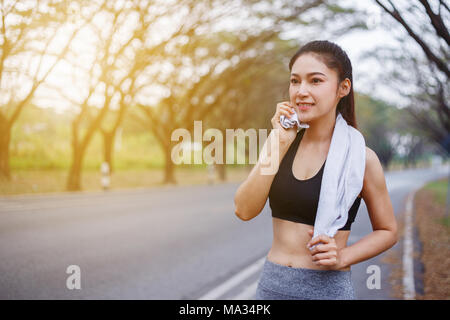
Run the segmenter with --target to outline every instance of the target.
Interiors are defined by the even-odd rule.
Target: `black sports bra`
[[[281,162],[278,171],[275,176],[269,192],[269,204],[272,211],[272,216],[277,218],[310,225],[314,225],[316,215],[317,211],[321,185],[323,172],[326,160],[317,174],[311,178],[304,180],[299,180],[293,175],[292,166],[299,144],[306,129],[303,129],[298,132],[296,137]],[[350,230],[352,224],[355,218],[362,199],[358,196],[349,211],[348,218],[346,225],[338,230]]]

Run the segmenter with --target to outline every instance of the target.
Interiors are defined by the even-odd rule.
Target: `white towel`
[[[323,234],[333,238],[337,231],[345,225],[348,218],[348,212],[362,189],[365,169],[366,149],[364,137],[358,130],[348,124],[339,112],[338,114],[334,130],[323,173],[318,206],[314,227],[314,232],[313,237]]]
[[[301,128],[309,128],[309,125],[307,124],[301,124],[299,120],[296,112],[294,110],[294,113],[289,119],[287,118],[283,115],[280,116],[280,123],[283,127],[287,129],[293,127],[296,123],[297,127],[297,133],[300,129]]]
[[[323,173],[318,206],[314,227],[314,232],[313,237],[323,234],[333,238],[337,231],[346,224],[348,217],[348,212],[362,189],[365,169],[365,160],[366,154],[365,141],[363,135],[356,129],[348,124],[339,112],[338,113]],[[284,128],[289,128],[296,124],[300,127],[296,113],[290,119],[286,119],[283,114],[280,117],[280,122]]]

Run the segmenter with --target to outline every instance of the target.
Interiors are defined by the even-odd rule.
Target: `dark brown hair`
[[[354,96],[352,74],[352,66],[350,60],[344,50],[336,44],[325,40],[317,40],[306,43],[298,50],[291,59],[289,63],[289,70],[291,71],[293,65],[299,56],[306,53],[315,53],[325,64],[328,68],[336,70],[339,78],[339,83],[346,78],[350,79],[351,85],[350,92],[344,97],[342,97],[338,103],[336,110],[336,117],[339,111],[347,122],[347,123],[357,129],[356,119],[355,115]]]

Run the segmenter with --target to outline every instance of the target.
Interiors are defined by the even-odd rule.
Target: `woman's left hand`
[[[307,247],[310,251],[314,263],[319,266],[323,266],[329,269],[333,270],[337,270],[342,268],[341,264],[339,251],[337,247],[335,239],[324,235],[320,235],[308,241]],[[312,238],[313,235],[313,230],[310,230],[309,233]],[[315,245],[316,245],[312,250],[311,247]]]

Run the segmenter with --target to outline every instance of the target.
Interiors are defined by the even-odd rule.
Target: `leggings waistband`
[[[266,258],[258,285],[263,289],[284,295],[295,297],[302,299],[354,299],[354,291],[351,279],[351,271],[323,270],[300,268],[294,268],[278,264],[270,261]]]

